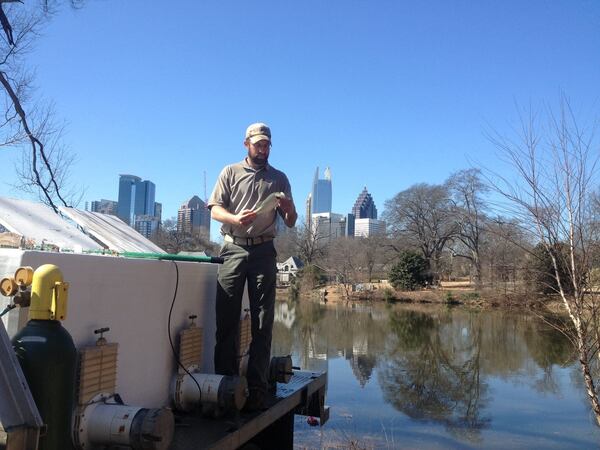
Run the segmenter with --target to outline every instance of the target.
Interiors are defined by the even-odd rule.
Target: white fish
[[[281,192],[276,192],[269,195],[266,199],[262,201],[254,211],[257,215],[264,214],[270,212],[278,207],[280,198],[286,198],[285,193]],[[253,229],[253,224],[248,228],[247,233],[250,234]]]
[[[269,212],[274,209],[279,205],[279,199],[287,197],[283,192],[276,192],[269,195],[266,199],[262,201],[259,205],[254,211],[257,215],[262,213]]]

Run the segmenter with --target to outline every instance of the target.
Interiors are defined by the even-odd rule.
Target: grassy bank
[[[442,282],[440,287],[422,289],[413,291],[396,290],[387,282],[371,283],[366,283],[359,285],[359,289],[351,290],[340,284],[331,284],[313,289],[305,289],[300,291],[299,299],[317,301],[330,304],[344,303],[378,302],[393,304],[399,303],[462,305],[472,307],[502,307],[535,309],[546,308],[555,310],[560,308],[560,301],[550,296],[542,296],[530,293],[508,291],[504,289],[496,289],[487,287],[477,288],[468,282],[460,281],[458,282]],[[290,299],[290,289],[278,290],[278,298],[283,300]]]

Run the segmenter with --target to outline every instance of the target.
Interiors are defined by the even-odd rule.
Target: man
[[[268,384],[268,373],[274,312],[276,269],[276,252],[274,246],[276,214],[280,214],[288,227],[294,227],[297,217],[289,182],[285,174],[269,165],[268,161],[271,145],[271,130],[263,123],[254,123],[247,128],[244,142],[247,152],[246,158],[240,162],[226,166],[220,174],[208,204],[212,218],[222,223],[221,231],[224,241],[220,255],[225,260],[218,272],[216,308],[217,325],[214,361],[215,373],[225,375],[238,375],[239,325],[244,286],[247,281],[250,307],[252,341],[250,346],[247,376],[250,396],[245,407],[250,410],[261,409],[264,405]],[[280,198],[276,209],[257,212],[258,207],[270,194],[282,192],[286,195]]]

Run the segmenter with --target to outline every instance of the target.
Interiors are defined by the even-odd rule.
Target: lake
[[[277,302],[273,341],[273,355],[291,354],[295,365],[308,370],[328,371],[328,390],[326,402],[331,408],[331,419],[322,427],[310,427],[302,416],[295,416],[295,443],[297,448],[402,448],[437,449],[460,448],[537,449],[596,448],[600,446],[600,430],[596,426],[585,394],[580,370],[569,341],[559,332],[537,316],[520,311],[478,310],[421,305],[395,306],[326,307],[312,303],[293,303]]]

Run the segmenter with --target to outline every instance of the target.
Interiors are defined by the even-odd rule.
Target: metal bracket
[[[319,417],[320,426],[323,426],[329,419],[330,411],[328,406],[325,406],[325,395],[326,387],[321,387],[310,395],[306,395],[308,392],[304,392],[301,404],[296,408],[295,413],[296,414],[307,416],[312,416]]]

